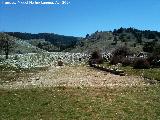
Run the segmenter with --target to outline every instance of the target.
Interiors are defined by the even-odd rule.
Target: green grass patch
[[[46,120],[52,119],[53,120],[61,120],[59,119],[68,120],[79,120],[88,119],[86,120],[95,119],[93,120],[102,119],[100,120],[107,119],[113,119],[117,120],[121,119],[128,120],[138,119],[155,120],[160,119],[160,86],[150,86],[152,87],[129,88],[110,89],[106,88],[82,88],[84,89],[76,88],[68,88],[64,87],[50,88],[45,88],[22,90],[0,90],[0,119],[5,119],[28,120],[37,120],[41,119]]]
[[[133,69],[132,67],[126,66],[128,67],[120,67],[120,69],[124,70],[126,74],[127,73],[129,75],[133,75],[140,76],[145,77],[143,78],[154,79],[160,81],[160,69],[159,68],[145,69]]]
[[[160,68],[156,68],[146,69],[133,69],[133,67],[129,66],[124,67],[120,66],[120,67],[117,68],[121,70],[122,70],[128,75],[141,76],[145,78],[152,79],[154,79],[160,81]],[[103,66],[107,67],[111,67],[113,66],[108,63],[104,63]]]

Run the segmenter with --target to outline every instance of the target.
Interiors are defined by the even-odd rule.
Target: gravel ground
[[[59,86],[78,87],[107,87],[111,88],[120,87],[125,87],[140,86],[149,85],[143,78],[132,76],[121,76],[115,75],[105,72],[97,70],[94,69],[89,67],[83,66],[64,66],[62,67],[51,67],[46,71],[42,71],[31,76],[27,78],[20,78],[16,81],[8,83],[3,83],[5,84],[0,85],[0,88],[7,89],[11,88],[12,89],[21,89],[25,88],[42,87],[54,87]]]

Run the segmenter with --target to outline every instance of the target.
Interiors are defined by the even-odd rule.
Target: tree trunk
[[[8,59],[8,52],[6,52],[6,59]]]
[[[9,44],[7,40],[6,42],[6,48],[5,49],[6,59],[8,59],[9,51]]]

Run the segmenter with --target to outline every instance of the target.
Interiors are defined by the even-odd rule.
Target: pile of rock
[[[80,53],[76,53],[60,52],[47,52],[43,53],[36,53],[20,54],[10,55],[8,60],[4,60],[5,56],[1,55],[0,57],[1,61],[0,60],[0,65],[8,65],[19,68],[29,68],[40,67],[44,67],[52,65],[54,65],[56,66],[59,59],[60,58],[64,65],[72,65],[86,63],[84,62],[88,61],[89,56],[86,54]]]
[[[91,66],[93,67],[100,70],[104,71],[109,72],[116,75],[125,76],[125,74],[123,70],[120,70],[116,68],[108,68],[100,65],[94,64]]]

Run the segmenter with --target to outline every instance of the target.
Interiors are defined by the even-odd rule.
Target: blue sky
[[[68,5],[40,5],[42,6],[36,5],[8,5],[0,4],[0,31],[23,32],[29,32],[33,33],[46,32],[61,34],[66,35],[80,36],[84,36],[88,33],[92,33],[98,30],[107,31],[122,27],[134,27],[140,29],[145,29],[156,30],[160,31],[160,0],[67,0],[71,3]],[[2,0],[3,2],[6,1],[16,2],[17,0]],[[45,0],[41,0],[41,1],[51,1],[55,2],[56,0]],[[28,0],[18,0],[20,1],[26,1]],[[33,1],[40,1],[40,0],[32,0]],[[57,0],[58,1],[63,1],[61,0]]]

